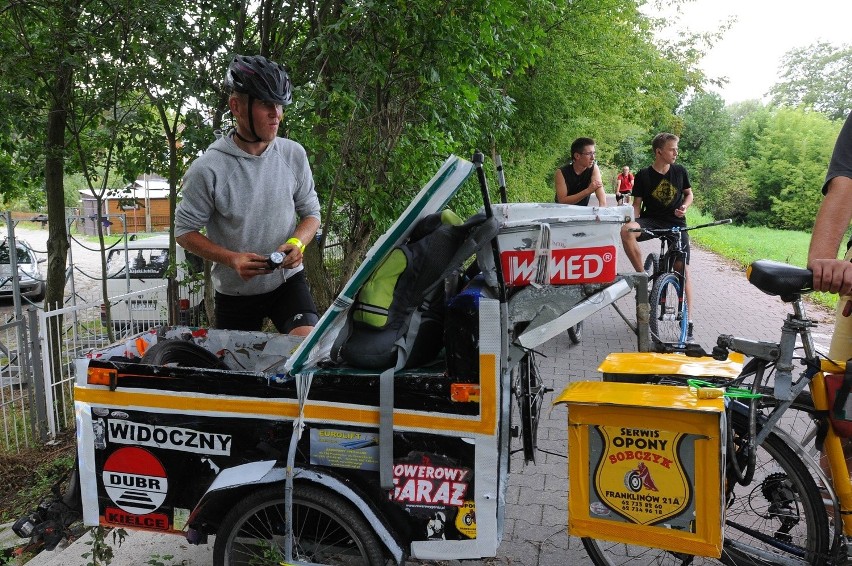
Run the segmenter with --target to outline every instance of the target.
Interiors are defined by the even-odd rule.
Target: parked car
[[[17,240],[16,244],[17,252],[17,269],[19,277],[19,286],[21,295],[33,302],[38,302],[44,299],[46,284],[40,268],[40,263],[44,262],[44,259],[39,259],[31,247],[24,240]],[[4,239],[0,246],[0,297],[12,297],[14,293],[14,287],[12,279],[11,262],[8,240]]]
[[[107,293],[111,300],[111,316],[113,327],[119,330],[141,330],[168,323],[168,296],[167,292],[169,260],[169,239],[166,234],[129,241],[126,248],[121,243],[109,251],[107,257]],[[176,267],[175,280],[179,285],[179,303],[180,319],[178,323],[196,326],[203,324],[203,259],[176,245]],[[102,305],[102,321],[106,323],[106,308]]]

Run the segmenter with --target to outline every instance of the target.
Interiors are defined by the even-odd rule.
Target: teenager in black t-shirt
[[[651,166],[641,169],[635,176],[633,189],[635,222],[629,223],[624,226],[621,233],[624,249],[635,270],[639,272],[645,269],[638,242],[650,239],[648,235],[628,231],[632,228],[640,227],[650,229],[678,226],[686,227],[686,210],[692,204],[693,196],[687,170],[682,166],[675,163],[678,155],[678,137],[670,133],[659,133],[652,142],[655,159]],[[694,313],[695,303],[693,299],[691,281],[687,274],[685,288],[685,294],[690,316]],[[689,263],[689,239],[686,232],[682,232],[681,236],[686,254],[686,262]],[[692,322],[690,321],[688,339],[692,337]]]

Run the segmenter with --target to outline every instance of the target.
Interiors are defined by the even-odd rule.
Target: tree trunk
[[[67,256],[69,245],[65,214],[64,187],[63,176],[64,170],[65,134],[73,71],[72,67],[64,62],[59,62],[56,73],[55,90],[47,120],[45,179],[47,210],[49,216],[47,249],[48,253],[48,261],[46,280],[45,310],[54,310],[63,307]],[[63,317],[49,317],[47,348],[49,348],[52,364],[51,373],[55,376],[62,375],[62,362],[59,354],[60,350],[63,324]]]

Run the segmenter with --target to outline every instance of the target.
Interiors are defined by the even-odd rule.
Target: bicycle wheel
[[[382,546],[368,522],[342,497],[310,485],[295,485],[292,504],[293,552],[294,560],[330,565],[377,566],[384,564]],[[285,563],[285,516],[284,489],[281,484],[262,489],[240,501],[227,513],[217,532],[214,545],[214,565],[219,566],[248,566]]]
[[[697,566],[722,563],[731,566],[756,566],[797,563],[813,565],[829,564],[830,535],[827,517],[818,488],[807,468],[786,443],[773,432],[758,449],[754,480],[745,487],[730,478],[726,482],[726,502],[723,551],[720,559],[693,556],[656,549],[584,538],[583,543],[592,561],[599,566],[632,565],[688,565]],[[733,424],[735,439],[743,437],[747,429],[747,417],[735,413]]]
[[[575,345],[580,343],[582,336],[583,321],[579,321],[575,326],[571,327],[567,330],[570,342]]]
[[[644,264],[644,271],[648,274],[649,278],[655,277],[659,272],[659,257],[657,253],[650,253],[646,258]]]
[[[521,421],[520,426],[520,433],[525,463],[535,462],[535,455],[537,447],[537,431],[544,394],[550,390],[542,385],[538,372],[535,356],[531,351],[523,357],[513,373],[512,389],[518,403]]]
[[[661,343],[685,344],[688,330],[688,308],[686,304],[680,277],[674,273],[665,273],[654,282],[649,299],[650,312],[649,325],[652,338]]]

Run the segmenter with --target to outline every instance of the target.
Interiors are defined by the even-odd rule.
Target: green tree
[[[847,45],[837,46],[824,42],[820,42],[807,46],[791,50],[785,54],[781,65],[784,70],[779,81],[771,89],[774,104],[815,110],[826,114],[829,118],[837,120],[844,119],[852,109],[852,92],[849,87],[849,70],[852,66],[852,46]]]
[[[731,218],[738,223],[743,223],[747,221],[749,214],[755,209],[755,199],[754,194],[747,171],[743,162],[736,158],[732,158],[716,169],[710,170],[708,178],[698,196],[700,210],[717,219]]]
[[[648,162],[649,142],[659,124],[675,123],[674,112],[688,89],[702,84],[703,76],[697,68],[702,40],[685,34],[680,42],[663,45],[656,40],[655,31],[663,23],[638,11],[636,3],[629,0],[603,0],[594,2],[566,3],[548,28],[540,46],[542,54],[524,75],[518,77],[508,85],[508,94],[514,102],[515,113],[510,119],[510,128],[497,139],[507,157],[507,171],[520,170],[522,190],[513,200],[552,200],[554,168],[567,160],[571,142],[578,136],[590,136],[597,140],[599,165],[615,169],[627,163],[635,168]]]
[[[825,173],[841,124],[828,119],[824,114],[797,109],[779,108],[771,117],[763,133],[756,142],[755,153],[751,159],[748,174],[754,192],[755,202],[754,209],[749,215],[749,221],[756,224],[777,228],[806,230],[811,228],[821,200],[821,188]]]
[[[689,101],[680,113],[684,125],[679,144],[680,154],[679,159],[688,169],[696,200],[702,210],[706,210],[704,203],[717,192],[709,191],[714,172],[720,170],[729,160],[731,149],[732,119],[725,107],[724,101],[717,93],[699,93]]]
[[[581,3],[553,3],[542,0],[459,0],[368,3],[264,0],[238,3],[88,2],[83,9],[68,1],[49,0],[48,4],[16,3],[0,13],[4,72],[1,79],[8,97],[30,101],[29,112],[0,121],[0,133],[10,132],[0,145],[0,174],[23,180],[21,152],[49,147],[39,184],[48,187],[48,211],[59,232],[51,233],[52,242],[65,243],[60,203],[62,172],[83,171],[94,190],[105,191],[150,168],[167,169],[174,189],[188,159],[206,147],[221,124],[227,98],[220,85],[229,57],[235,53],[259,53],[286,64],[296,87],[294,104],[286,109],[283,133],[301,142],[308,150],[324,210],[324,235],[341,241],[347,261],[335,272],[325,272],[325,263],[308,259],[308,275],[320,305],[325,305],[362,256],[377,230],[384,228],[450,152],[468,156],[476,148],[510,155],[523,179],[550,169],[573,135],[598,137],[603,165],[612,159],[620,140],[648,138],[646,124],[679,124],[673,113],[688,89],[699,85],[697,38],[659,48],[652,33],[658,22],[641,14],[633,0],[591,0]],[[61,298],[65,256],[57,247],[49,268],[48,297]],[[533,198],[523,182],[517,185],[517,200]],[[28,143],[11,144],[12,132],[22,132]],[[472,190],[462,207],[475,208]]]

